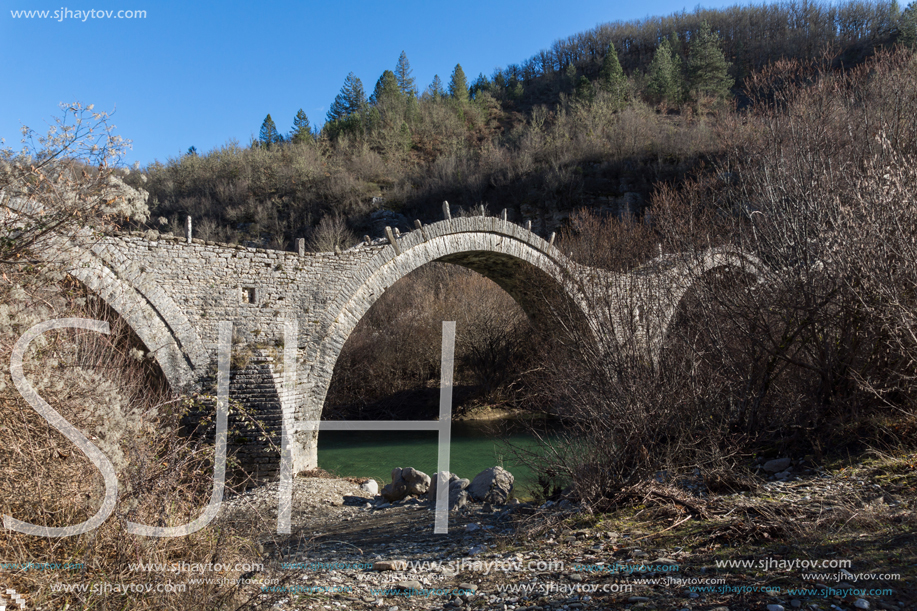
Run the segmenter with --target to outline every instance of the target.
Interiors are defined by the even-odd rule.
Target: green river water
[[[384,484],[391,482],[391,470],[396,467],[413,467],[431,476],[437,471],[437,433],[425,431],[328,431],[319,433],[318,462],[320,468],[341,476],[372,477]],[[515,476],[515,496],[523,500],[531,498],[536,479],[531,470],[522,464],[510,447],[536,450],[538,445],[534,438],[517,426],[509,426],[491,421],[462,421],[452,423],[450,462],[450,471],[464,478],[473,479],[477,473],[499,464]]]

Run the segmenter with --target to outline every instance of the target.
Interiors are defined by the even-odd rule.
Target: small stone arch
[[[65,269],[69,274],[83,284],[122,317],[155,358],[173,391],[182,392],[195,388],[200,381],[200,373],[207,365],[206,353],[200,339],[192,326],[167,294],[154,285],[151,295],[121,277],[96,252],[84,251]]]
[[[721,247],[706,250],[695,258],[680,262],[667,273],[658,277],[658,281],[665,286],[666,295],[661,313],[657,336],[653,338],[653,358],[658,362],[670,326],[683,300],[690,289],[694,286],[695,280],[717,269],[734,269],[755,277],[759,284],[766,282],[772,277],[771,271],[755,256],[730,247]]]

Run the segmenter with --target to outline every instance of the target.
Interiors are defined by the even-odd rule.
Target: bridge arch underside
[[[670,361],[696,360],[698,352],[712,352],[701,346],[714,341],[718,351],[728,352],[727,343],[739,341],[740,334],[732,322],[743,318],[735,315],[749,305],[749,299],[756,287],[760,286],[764,277],[757,269],[730,261],[709,266],[699,272],[692,283],[676,293],[676,299],[667,312],[658,349],[658,359]]]
[[[176,392],[180,392],[193,386],[197,376],[191,360],[185,353],[175,338],[175,332],[143,295],[98,261],[92,261],[91,265],[84,267],[73,267],[68,273],[100,298],[126,322],[156,361],[171,389]]]
[[[522,259],[484,251],[471,251],[458,253],[439,258],[435,261],[462,266],[476,272],[493,281],[505,291],[518,303],[535,326],[543,328],[551,328],[558,324],[558,316],[570,315],[571,312],[583,318],[582,310],[575,298],[568,293],[568,283],[553,276],[541,269]]]
[[[492,235],[459,234],[425,242],[382,263],[351,296],[343,306],[322,343],[310,375],[311,388],[297,411],[297,420],[319,420],[336,362],[350,334],[369,309],[394,283],[421,266],[433,262],[453,264],[470,269],[493,281],[512,297],[535,325],[545,329],[557,323],[557,315],[572,315],[579,324],[586,324],[586,316],[563,271],[555,262],[553,249],[545,242],[543,251],[525,243],[504,238],[495,242]],[[317,434],[313,431],[297,430],[293,451],[294,471],[317,467]]]

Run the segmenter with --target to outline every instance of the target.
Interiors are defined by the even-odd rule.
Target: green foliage
[[[564,73],[566,84],[567,91],[568,90],[572,89],[579,83],[576,77],[577,73],[576,67],[573,63],[569,63],[566,67]]]
[[[479,73],[478,77],[475,80],[470,86],[470,95],[476,99],[478,98],[479,94],[486,92],[493,92],[493,86],[488,79],[483,73]]]
[[[327,114],[327,121],[332,122],[341,120],[356,114],[364,110],[367,104],[365,94],[361,80],[352,72],[347,76],[340,92],[336,97],[332,105]]]
[[[725,98],[734,84],[734,80],[728,73],[730,65],[726,60],[720,46],[720,37],[712,31],[708,22],[703,21],[699,30],[692,38],[689,47],[689,53],[687,68],[690,90],[697,96],[705,95],[717,98]]]
[[[507,88],[507,95],[509,99],[514,100],[522,100],[524,93],[524,88],[521,82],[513,78]]]
[[[433,99],[438,100],[443,98],[446,94],[442,81],[437,73],[434,77],[432,82],[427,91]]]
[[[449,93],[452,98],[460,102],[467,102],[469,98],[469,90],[467,80],[464,71],[459,63],[455,67],[451,76],[449,87]]]
[[[308,117],[302,109],[299,109],[294,119],[294,128],[290,135],[290,141],[296,143],[309,143],[314,142],[310,123]]]
[[[592,100],[594,93],[594,89],[592,84],[586,76],[581,76],[578,81],[575,88],[575,95],[578,100],[587,101]]]
[[[673,57],[670,40],[664,39],[657,48],[649,67],[647,77],[646,92],[649,99],[655,103],[664,102],[671,105],[679,105],[683,98],[681,66],[680,61],[677,57]]]
[[[407,96],[416,97],[417,93],[415,83],[415,79],[411,76],[412,72],[406,53],[402,51],[396,67],[395,74],[399,90],[402,94]]]
[[[603,60],[599,75],[599,87],[604,91],[612,95],[614,99],[623,102],[626,91],[626,78],[615,49],[614,44],[610,44]]]
[[[897,42],[902,45],[913,48],[917,45],[917,0],[909,4],[905,10],[900,15],[898,22],[898,31]]]
[[[385,70],[376,83],[373,93],[370,98],[370,103],[374,105],[380,104],[388,100],[397,100],[401,95],[401,91],[395,73],[390,70]]]
[[[269,114],[268,114],[262,124],[259,134],[259,141],[261,145],[269,147],[271,145],[283,142],[283,140],[278,131],[275,123]]]

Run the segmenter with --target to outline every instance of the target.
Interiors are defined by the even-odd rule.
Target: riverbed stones
[[[495,466],[480,473],[474,478],[467,489],[473,500],[493,504],[503,504],[507,502],[513,490],[514,478],[512,474],[499,466]]]
[[[467,489],[471,482],[466,478],[459,478],[456,474],[446,472],[449,483],[449,493],[448,497],[449,507],[450,511],[456,511],[462,509],[472,502],[472,498],[468,493]],[[427,494],[427,500],[435,506],[439,476],[439,472],[431,478],[431,483]]]
[[[455,489],[462,490],[467,489],[471,482],[465,478],[459,478],[457,474],[446,472],[446,476],[449,484],[450,496]],[[436,500],[437,489],[440,473],[440,471],[432,477],[427,494],[427,499],[433,502]]]
[[[392,483],[386,485],[382,490],[380,494],[387,502],[397,502],[409,496],[419,496],[427,493],[430,486],[431,477],[426,474],[411,467],[403,468],[398,467],[392,470]]]
[[[373,563],[373,570],[378,571],[403,571],[407,570],[407,562],[404,560],[383,560],[381,561],[377,561]]]
[[[422,472],[411,467],[403,469],[401,475],[407,486],[408,495],[413,496],[420,496],[426,493],[430,486],[431,480],[430,476]]]
[[[450,490],[449,495],[449,507],[450,511],[457,511],[463,509],[473,500],[466,490],[459,488],[455,488]]]
[[[791,466],[791,458],[778,458],[766,462],[763,466],[764,470],[770,473],[778,473],[784,471]]]

